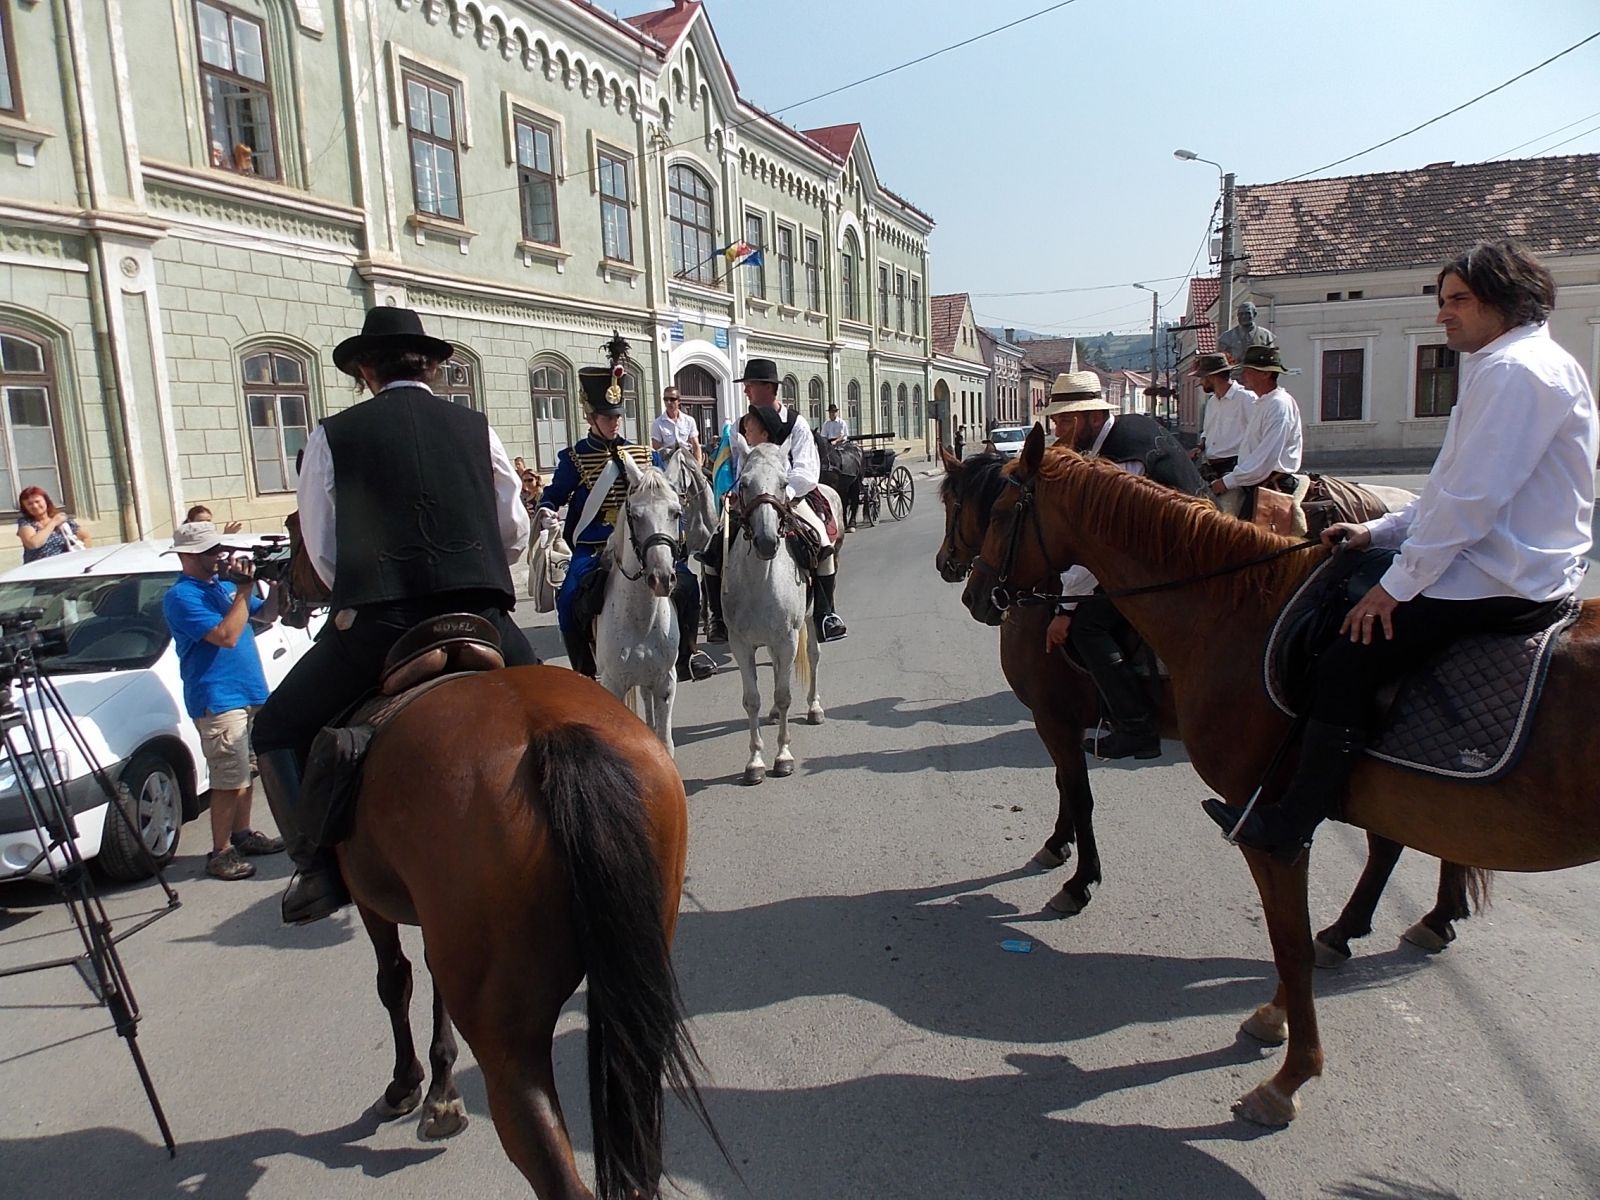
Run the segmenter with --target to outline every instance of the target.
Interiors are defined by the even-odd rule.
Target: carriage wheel
[[[914,500],[914,487],[913,478],[908,468],[901,466],[897,466],[886,481],[887,503],[891,515],[897,520],[903,519],[910,513]]]
[[[881,512],[881,497],[880,480],[873,478],[866,483],[862,498],[862,504],[863,514],[869,526],[875,526],[878,522]]]

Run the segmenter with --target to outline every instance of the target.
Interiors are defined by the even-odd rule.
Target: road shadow
[[[1029,719],[1028,711],[1008,689],[985,696],[943,701],[892,696],[830,707],[828,711],[831,719],[857,721],[879,728],[904,729],[929,724],[969,727],[1008,727]]]
[[[276,888],[245,908],[227,916],[209,930],[171,940],[181,944],[210,944],[229,947],[266,947],[275,950],[317,950],[346,942],[362,934],[358,911],[351,905],[332,917],[305,925],[290,927],[282,923],[281,897]]]
[[[268,1159],[289,1154],[319,1164],[330,1171],[354,1169],[375,1180],[445,1153],[445,1147],[376,1148],[358,1144],[382,1127],[375,1117],[365,1116],[337,1128],[307,1133],[282,1128],[264,1129],[208,1140],[188,1141],[178,1138],[178,1157],[170,1160],[160,1144],[127,1130],[99,1127],[34,1138],[0,1139],[0,1161],[4,1161],[8,1184],[18,1184],[17,1196],[96,1196],[158,1200],[193,1200],[194,1196],[241,1197],[250,1194],[266,1173]],[[339,1194],[331,1183],[322,1195]]]
[[[941,772],[979,772],[992,770],[998,765],[1016,768],[1053,769],[1053,764],[1040,738],[1031,726],[1006,731],[973,741],[889,749],[875,749],[839,755],[810,754],[803,757],[801,766],[806,774],[843,770],[862,770],[878,774],[895,775],[932,771]]]

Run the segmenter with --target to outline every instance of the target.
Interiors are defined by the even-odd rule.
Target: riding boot
[[[575,632],[563,631],[562,636],[569,659],[571,669],[592,679],[597,677],[597,667],[592,644],[585,630]]]
[[[1084,740],[1083,750],[1102,759],[1153,759],[1161,754],[1159,730],[1145,684],[1119,651],[1095,653],[1100,648],[1087,640],[1076,646],[1109,711],[1114,729],[1103,736],[1092,736]]]
[[[676,676],[679,682],[705,679],[715,672],[715,665],[709,656],[699,651],[697,647],[701,591],[699,583],[693,576],[680,573],[670,597],[679,620],[679,640],[676,667]]]
[[[813,616],[819,642],[827,642],[842,639],[848,635],[847,627],[834,610],[837,574],[819,575],[814,576],[814,591]]]
[[[729,639],[723,616],[722,597],[722,584],[720,574],[707,571],[703,581],[703,593],[711,618],[707,638],[707,642],[725,642]]]
[[[1238,810],[1215,798],[1203,801],[1203,811],[1237,842],[1248,847],[1265,850],[1281,862],[1294,863],[1309,846],[1317,826],[1337,809],[1350,775],[1367,742],[1367,732],[1361,728],[1335,725],[1313,720],[1308,722],[1302,740],[1299,762],[1294,777],[1276,805],[1254,808],[1241,825]]]
[[[282,899],[282,921],[291,925],[304,924],[329,916],[351,900],[332,849],[318,846],[309,831],[317,825],[313,814],[307,812],[301,792],[301,771],[296,753],[288,748],[256,752],[257,767],[263,791],[285,844],[285,848],[296,869]]]

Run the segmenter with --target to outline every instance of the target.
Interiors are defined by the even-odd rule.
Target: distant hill
[[[1121,335],[1109,334],[1075,337],[1080,358],[1084,365],[1095,366],[1108,370],[1130,369],[1148,371],[1150,355],[1150,336],[1146,333]],[[1042,340],[1059,340],[1060,335],[1037,332],[1015,327],[1011,332],[1017,344],[1026,349],[1027,341]],[[1007,332],[1004,328],[994,327],[987,330],[995,337],[1004,338]]]

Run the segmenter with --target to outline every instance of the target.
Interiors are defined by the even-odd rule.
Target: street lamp
[[[1221,253],[1218,333],[1226,327],[1227,318],[1232,315],[1234,251],[1234,175],[1223,171],[1221,164],[1201,156],[1192,150],[1180,148],[1173,151],[1174,157],[1179,160],[1203,162],[1218,168],[1222,195],[1223,214],[1221,234],[1222,242]]]

